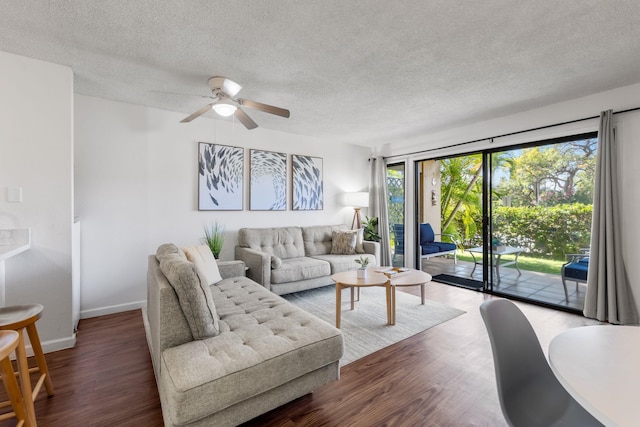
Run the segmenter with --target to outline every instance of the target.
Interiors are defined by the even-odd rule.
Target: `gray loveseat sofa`
[[[351,230],[345,225],[331,225],[327,226],[256,228],[241,228],[238,234],[238,244],[235,249],[235,258],[244,261],[248,267],[247,276],[278,295],[334,284],[330,276],[336,273],[357,268],[355,260],[362,256],[369,258],[369,266],[377,266],[380,259],[380,243],[362,240],[361,232]],[[336,235],[349,237],[350,233],[361,234],[354,239],[350,248],[341,247],[333,240]]]
[[[339,361],[343,353],[343,338],[341,332],[333,326],[300,309],[244,276],[245,266],[242,261],[217,262],[211,258],[218,281],[210,285],[206,283],[213,275],[204,273],[189,261],[182,250],[170,244],[160,246],[157,254],[148,257],[148,301],[144,316],[146,332],[159,392],[165,426],[231,426],[239,424],[306,394],[321,385],[339,378]]]

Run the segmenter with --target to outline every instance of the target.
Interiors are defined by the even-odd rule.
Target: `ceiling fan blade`
[[[180,121],[180,123],[187,123],[204,114],[210,110],[212,109],[213,103],[211,103],[201,108],[187,117]]]
[[[269,105],[249,100],[240,98],[236,101],[241,105],[253,109],[284,117],[289,119],[290,115],[289,110]]]
[[[239,108],[237,108],[234,114],[234,116],[249,130],[251,130],[259,126],[244,112],[244,111]]]

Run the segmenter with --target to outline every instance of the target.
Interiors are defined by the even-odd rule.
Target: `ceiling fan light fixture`
[[[228,103],[222,102],[220,102],[213,105],[212,108],[214,112],[223,117],[228,117],[234,114],[237,108],[235,105]]]
[[[240,108],[241,106],[263,112],[280,116],[286,118],[290,118],[290,112],[286,109],[241,98],[235,99],[234,97],[240,90],[242,86],[224,77],[216,76],[210,78],[208,82],[212,94],[207,98],[211,98],[212,102],[202,107],[193,113],[181,120],[180,123],[188,123],[212,110],[218,115],[225,118],[233,115],[248,131],[254,129],[258,126],[244,110]]]

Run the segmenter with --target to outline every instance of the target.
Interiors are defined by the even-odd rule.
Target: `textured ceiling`
[[[72,67],[77,93],[190,114],[207,103],[207,79],[213,75],[223,75],[243,85],[241,97],[291,109],[290,119],[247,110],[260,127],[372,146],[505,115],[630,84],[640,82],[640,0],[579,0],[391,1],[387,0],[195,1],[110,0],[101,2],[81,0],[2,0],[0,16],[0,50]]]

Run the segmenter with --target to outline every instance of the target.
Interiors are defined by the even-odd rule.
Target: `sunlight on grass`
[[[560,275],[561,267],[564,263],[564,261],[550,260],[538,258],[530,257],[526,255],[520,255],[518,259],[518,267],[523,271],[528,271],[559,275]],[[457,259],[465,261],[473,262],[472,256],[467,252],[462,253],[458,251]],[[507,255],[501,258],[505,260],[513,260],[513,256]],[[503,267],[506,268],[514,268],[513,264],[512,266]]]

